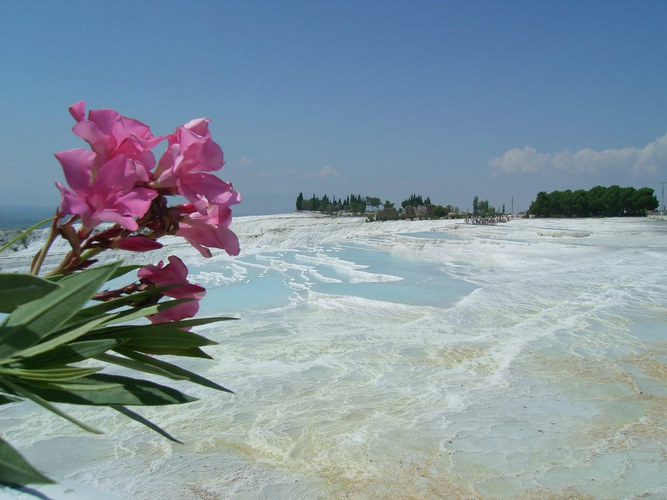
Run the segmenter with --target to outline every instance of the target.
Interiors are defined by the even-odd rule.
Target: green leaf
[[[9,367],[5,368],[0,368],[0,377],[7,376],[18,378],[25,380],[35,380],[49,382],[60,382],[72,380],[88,376],[100,371],[103,367],[91,367],[87,368],[81,367],[58,367],[41,369],[29,368],[16,368]]]
[[[0,381],[16,394],[31,400],[46,409],[67,420],[81,428],[89,432],[97,434],[101,434],[101,431],[89,426],[56,407],[48,402],[48,398],[42,398],[36,391],[30,390],[35,386],[17,381],[14,384],[5,378]]]
[[[113,263],[88,269],[65,277],[58,282],[62,286],[43,297],[19,306],[7,317],[0,333],[2,340],[0,344],[0,359],[5,358],[14,353],[34,345],[50,333],[56,330],[79,310],[92,296],[106,280],[118,267],[118,263]]]
[[[213,345],[217,343],[200,335],[173,327],[171,323],[161,323],[153,325],[134,325],[119,327],[113,327],[103,328],[90,332],[86,337],[87,340],[98,339],[110,339],[123,340],[123,345],[130,347],[154,348],[182,348],[199,347]]]
[[[111,274],[115,272],[119,266],[119,261],[84,270],[67,276],[59,281],[61,288],[43,298],[16,310],[8,319],[8,326],[16,324],[29,325],[33,330],[51,332],[66,321],[85,305]]]
[[[188,403],[197,400],[175,389],[149,381],[116,375],[95,374],[69,382],[56,383],[31,382],[29,388],[33,393],[49,401],[60,403],[106,406],[113,405],[164,405]],[[27,386],[27,382],[20,383]]]
[[[28,274],[20,274],[2,273],[0,276],[0,313],[10,313],[17,307],[23,304],[40,298],[59,287],[59,285],[50,281]]]
[[[42,474],[33,467],[12,447],[0,437],[0,483],[14,484],[23,486],[29,484],[49,484],[55,482]]]
[[[235,321],[239,318],[229,317],[205,317],[203,318],[196,318],[177,321],[166,323],[170,326],[176,327],[180,329],[188,327],[187,328],[204,325],[217,322],[228,321]]]
[[[8,248],[15,243],[23,238],[27,236],[33,231],[42,225],[55,219],[55,216],[43,220],[33,225],[26,230],[21,233],[11,240],[0,247],[0,252],[1,252]]]
[[[185,380],[218,390],[226,392],[232,393],[234,392],[204,377],[172,364],[131,350],[131,349],[120,348],[116,350],[127,358],[122,358],[108,354],[98,357],[97,359],[136,370],[155,374],[178,380]]]
[[[22,400],[23,399],[19,398],[6,394],[0,394],[0,405],[9,404],[9,403],[18,402]]]
[[[106,317],[109,324],[132,321],[141,318],[160,312],[175,306],[183,302],[190,301],[194,299],[178,299],[159,303],[152,304],[144,306],[135,306],[113,313],[113,315],[97,314],[79,314],[72,318],[65,326],[70,327],[78,325],[93,318],[99,318]],[[133,325],[136,326],[149,326],[147,325]]]
[[[86,339],[114,338],[124,345],[135,348],[144,352],[158,353],[153,351],[149,349],[159,349],[160,354],[168,354],[172,352],[164,349],[173,350],[175,355],[181,355],[176,352],[186,348],[214,345],[218,343],[200,335],[181,329],[222,321],[236,319],[224,317],[213,317],[211,318],[199,318],[174,322],[149,325],[131,325],[111,326],[95,330],[86,336]],[[198,353],[195,357],[200,357]]]
[[[115,318],[108,323],[110,324],[124,322],[148,316],[168,309],[184,302],[189,302],[195,299],[185,298],[187,299],[176,299],[158,303],[144,307],[134,307],[134,308],[117,312]]]
[[[146,353],[153,355],[167,355],[196,358],[209,359],[213,359],[212,357],[197,347],[191,348],[157,348],[156,347],[150,348],[144,348],[134,347],[135,351]]]
[[[163,291],[172,287],[158,287],[134,293],[133,294],[102,302],[98,304],[80,310],[70,321],[84,320],[101,315],[107,312],[123,307],[132,306],[136,304],[145,304],[148,299],[161,295]]]
[[[183,444],[181,441],[175,438],[163,429],[158,426],[149,420],[133,411],[123,406],[113,405],[111,408],[136,421],[146,426],[170,440],[177,443]]]
[[[169,323],[170,326],[174,326],[180,328],[188,327],[199,326],[212,323],[226,321],[235,321],[239,319],[234,317],[205,317],[203,318],[196,318],[178,321],[173,322]]]
[[[10,363],[22,358],[27,358],[48,352],[62,345],[72,341],[84,335],[97,326],[113,317],[113,316],[98,318],[90,321],[74,329],[66,329],[56,333],[47,340],[27,348],[14,353],[10,358],[0,359],[0,365]]]
[[[95,340],[75,342],[68,343],[54,348],[42,353],[21,359],[17,364],[22,367],[31,367],[56,364],[64,365],[95,357],[121,344],[123,340],[107,339],[100,340]]]
[[[186,377],[173,375],[173,374],[160,368],[155,367],[150,364],[137,361],[133,359],[128,359],[128,357],[122,357],[106,353],[97,357],[96,359],[108,363],[113,364],[137,371],[158,375],[176,380],[186,380]],[[125,351],[117,350],[118,353],[126,356]],[[151,356],[147,356],[142,354],[141,355],[151,359]]]

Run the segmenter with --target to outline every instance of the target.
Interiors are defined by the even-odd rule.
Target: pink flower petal
[[[210,138],[210,133],[208,125],[210,123],[210,119],[206,118],[197,118],[191,120],[182,126],[201,138],[206,139]]]
[[[114,130],[116,123],[121,119],[121,115],[117,111],[110,109],[99,109],[95,110],[90,110],[88,114],[88,121],[94,123],[101,134],[108,136],[111,136]]]
[[[147,188],[136,188],[126,193],[117,197],[114,204],[116,209],[121,212],[128,215],[139,218],[144,216],[150,207],[152,200],[159,194],[155,191]]]
[[[89,187],[91,179],[90,179],[92,167],[96,155],[92,152],[84,149],[73,149],[75,150],[62,151],[55,154],[56,157],[61,164],[66,179],[69,185],[74,191],[78,193],[85,190]]]
[[[138,225],[133,216],[123,214],[123,213],[113,209],[103,209],[91,213],[83,219],[84,226],[88,227],[95,226],[102,222],[110,222],[115,223],[131,231],[135,231],[138,229]]]
[[[186,184],[190,190],[195,192],[200,196],[206,199],[210,204],[221,205],[230,205],[241,202],[239,192],[234,191],[232,185],[211,174],[203,173],[195,173],[189,175],[184,178],[182,184]],[[186,196],[189,200],[191,198]]]
[[[196,315],[199,310],[199,302],[195,300],[179,304],[168,309],[160,312],[154,315],[148,316],[148,319],[153,323],[161,323],[177,321],[193,317]]]
[[[195,142],[187,146],[184,162],[188,171],[193,172],[207,172],[220,170],[224,164],[224,155],[222,150],[219,145],[211,140],[207,140],[203,142]]]
[[[70,106],[68,109],[73,118],[77,121],[82,121],[85,117],[85,99]]]
[[[61,199],[60,210],[63,214],[74,215],[82,215],[87,213],[91,210],[86,203],[81,199],[77,197],[63,186],[60,182],[56,182],[56,187],[61,191]]]
[[[89,143],[93,151],[99,155],[98,163],[103,163],[117,155],[122,154],[142,164],[142,169],[138,169],[138,173],[143,182],[149,182],[149,171],[155,167],[155,158],[150,149],[162,141],[164,137],[157,138],[153,136],[148,126],[137,120],[120,115],[117,111],[109,109],[89,110],[88,119],[83,118],[84,104],[78,103],[71,107],[70,111],[78,122],[73,128],[74,133]]]
[[[92,187],[93,190],[100,193],[114,193],[120,191],[127,191],[133,188],[138,179],[134,165],[127,157],[120,155],[112,158],[100,167]]]
[[[150,172],[155,166],[155,158],[153,154],[150,150],[145,149],[139,140],[134,136],[132,136],[124,140],[123,140],[116,150],[116,156],[121,154],[129,158],[134,160],[136,165],[135,169],[138,180],[143,182],[147,182],[151,179]]]
[[[231,211],[227,206],[212,205],[205,216],[197,213],[183,217],[179,225],[179,229],[175,234],[183,237],[205,257],[210,257],[211,253],[209,249],[204,247],[224,249],[229,255],[238,255],[240,252],[240,246],[237,236],[228,228],[231,222]]]
[[[72,129],[75,135],[76,135],[88,142],[94,152],[106,159],[108,150],[113,150],[116,145],[115,140],[103,132],[96,123],[88,120],[84,120],[77,123]]]
[[[143,280],[149,281],[157,286],[163,286],[176,285],[164,291],[164,295],[175,298],[190,298],[194,300],[180,304],[154,315],[148,317],[154,323],[170,321],[178,321],[195,315],[199,309],[199,301],[205,294],[206,290],[201,286],[187,282],[187,268],[177,256],[169,256],[169,264],[165,265],[162,260],[155,266],[151,265],[142,267],[137,274]]]

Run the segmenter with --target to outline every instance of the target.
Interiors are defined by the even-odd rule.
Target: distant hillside
[[[0,229],[26,228],[39,221],[54,215],[55,207],[20,207],[0,204]]]

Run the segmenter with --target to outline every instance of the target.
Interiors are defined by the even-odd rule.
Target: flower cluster
[[[176,321],[195,316],[199,309],[199,302],[206,292],[204,288],[198,285],[189,283],[187,279],[188,270],[184,263],[177,256],[169,256],[169,264],[164,265],[162,260],[156,265],[145,266],[138,271],[138,276],[142,281],[159,287],[164,286],[170,287],[163,294],[177,299],[193,299],[192,301],[184,302],[168,309],[147,317],[154,323]]]
[[[95,262],[92,258],[102,250],[110,248],[134,251],[149,251],[163,246],[156,240],[165,235],[181,236],[205,257],[211,257],[211,248],[223,249],[230,255],[239,255],[239,240],[229,228],[231,221],[231,206],[241,202],[240,194],[213,173],[221,169],[224,163],[223,150],[211,138],[208,118],[199,118],[180,126],[170,135],[154,136],[149,127],[140,121],[125,117],[110,109],[90,110],[86,118],[85,101],[81,101],[68,108],[76,122],[72,132],[89,144],[90,149],[74,149],[57,153],[56,157],[62,166],[68,186],[55,182],[61,194],[61,201],[53,227],[70,243],[72,250],[55,273],[70,273],[87,267]],[[142,286],[172,286],[163,293],[169,297],[194,299],[152,317],[151,321],[175,321],[192,316],[199,310],[197,301],[205,294],[205,289],[187,282],[187,269],[179,258],[171,256],[167,265],[147,266],[138,271]],[[152,149],[166,141],[166,149],[157,161]],[[167,199],[176,195],[184,202],[169,206]],[[104,293],[107,299],[115,294]]]
[[[66,184],[56,182],[62,198],[54,217],[37,223],[0,247],[0,253],[50,220],[51,230],[30,264],[30,273],[0,273],[0,406],[27,399],[89,432],[100,432],[57,406],[61,403],[100,407],[104,405],[176,442],[180,441],[130,407],[181,404],[196,400],[175,388],[131,375],[134,371],[196,384],[223,392],[233,392],[209,379],[158,357],[163,356],[211,359],[202,348],[216,343],[189,329],[234,318],[226,317],[195,318],[206,289],[188,281],[188,268],[175,255],[152,266],[123,266],[117,261],[96,264],[99,254],[108,249],[147,251],[163,247],[158,240],[165,235],[181,236],[205,257],[211,257],[211,248],[221,248],[231,255],[239,254],[239,241],[231,229],[231,206],[242,200],[232,186],[214,175],[224,165],[223,151],[211,138],[208,118],[194,119],[165,136],[154,136],[147,125],[111,110],[91,110],[87,115],[83,101],[68,108],[76,123],[72,131],[91,147],[60,152],[55,155],[63,168]],[[20,485],[52,483],[0,435],[0,484]],[[39,276],[53,242],[61,236],[71,247],[61,262]],[[118,288],[118,280],[139,268],[133,282]],[[111,364],[130,372],[130,376],[102,371]],[[164,151],[156,161],[155,147],[161,144]],[[146,318],[153,324],[135,324],[137,318]]]

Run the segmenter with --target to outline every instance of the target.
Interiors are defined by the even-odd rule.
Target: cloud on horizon
[[[243,156],[239,159],[238,164],[239,166],[243,166],[250,165],[254,164],[255,161],[254,158],[247,156]]]
[[[556,153],[542,153],[531,147],[527,146],[522,149],[516,148],[506,151],[502,156],[490,159],[489,165],[498,174],[537,174],[550,172],[555,173],[580,174],[595,174],[611,171],[628,171],[637,174],[657,174],[661,165],[667,164],[667,133],[642,148],[630,147],[597,151],[590,149],[582,149],[573,153],[568,150]]]
[[[326,178],[329,177],[337,177],[335,178],[341,177],[341,175],[339,171],[333,167],[326,165],[328,166],[325,166],[316,173],[316,177]]]

